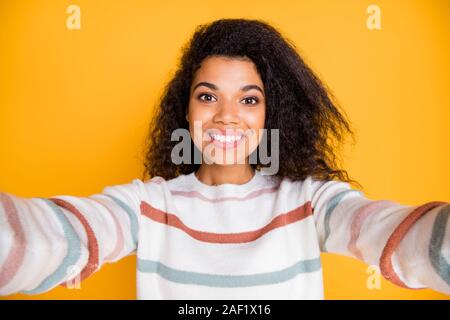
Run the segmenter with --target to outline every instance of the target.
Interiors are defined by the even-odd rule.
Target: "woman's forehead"
[[[225,57],[209,57],[203,61],[194,78],[193,85],[194,85],[198,82],[204,82],[202,81],[213,83],[218,87],[238,87],[252,83],[262,85],[262,81],[254,64],[251,60],[236,59]]]

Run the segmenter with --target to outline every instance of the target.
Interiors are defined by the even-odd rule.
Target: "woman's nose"
[[[239,107],[237,103],[231,102],[225,102],[220,105],[213,119],[214,122],[222,122],[223,124],[234,123],[239,123],[240,119],[239,114]]]

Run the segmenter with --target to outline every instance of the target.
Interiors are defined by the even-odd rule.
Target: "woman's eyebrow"
[[[212,90],[218,90],[218,87],[215,85],[211,83],[207,82],[199,82],[198,84],[193,87],[192,91],[194,91],[197,87],[202,86],[204,86],[210,88]]]
[[[207,82],[200,82],[194,86],[192,90],[193,92],[197,87],[204,86],[209,88],[212,90],[219,90],[218,86],[215,85],[215,84]],[[250,85],[246,85],[244,86],[239,90],[244,91],[248,91],[252,89],[255,89],[259,91],[264,95],[264,93],[262,89],[257,85],[252,84]]]
[[[264,97],[264,93],[262,89],[257,85],[247,85],[243,87],[242,86],[241,91],[248,91],[252,89],[255,89],[261,92],[263,95]]]

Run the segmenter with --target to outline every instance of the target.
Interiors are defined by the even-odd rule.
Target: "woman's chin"
[[[247,160],[246,162],[246,157],[240,157],[238,158],[234,155],[228,155],[221,154],[223,155],[218,155],[211,157],[209,156],[205,157],[204,155],[204,162],[207,164],[213,164],[225,166],[241,164],[245,164],[249,162]]]

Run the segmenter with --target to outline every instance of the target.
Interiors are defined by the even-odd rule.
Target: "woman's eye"
[[[244,98],[243,101],[245,101],[245,104],[249,104],[253,105],[258,103],[258,99],[254,97],[246,97],[248,98]]]
[[[200,94],[198,97],[201,101],[210,102],[216,101],[214,96],[213,96],[209,94],[203,93],[205,94]]]

